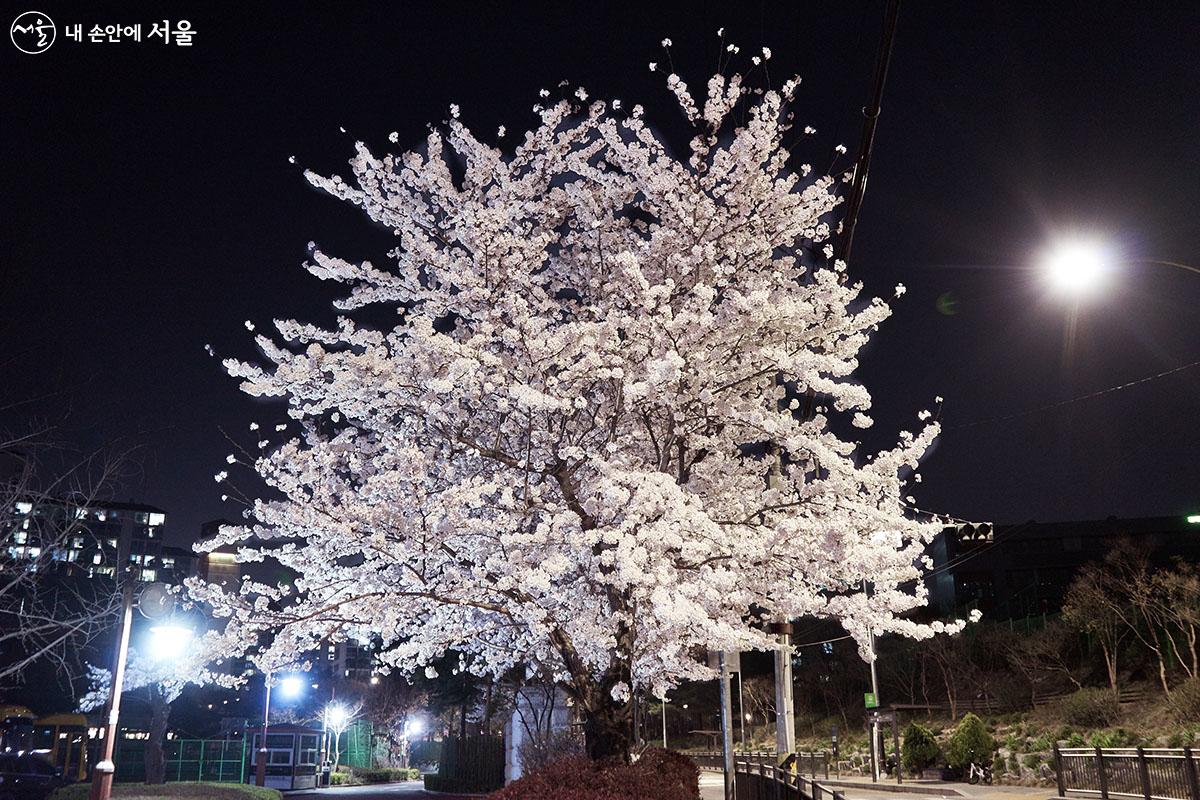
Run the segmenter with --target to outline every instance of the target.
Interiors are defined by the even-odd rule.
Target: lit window
[[[149,513],[149,525],[153,527],[162,526],[165,522],[165,514],[159,513]]]
[[[152,582],[156,580],[157,576],[157,571],[153,569],[143,569],[141,572],[141,580],[148,582]]]
[[[162,568],[167,569],[173,569],[175,565],[175,559],[172,557],[163,557],[161,560],[161,564]]]
[[[22,530],[18,530],[13,533],[13,540],[15,544],[24,544],[27,542],[28,534]]]
[[[67,555],[67,561],[73,563],[78,560],[79,552],[75,550],[71,550]]]
[[[101,553],[98,552],[93,555],[92,563],[95,565],[98,565],[102,563],[103,558]]]
[[[118,540],[115,538],[107,538],[107,545],[112,548],[117,548],[118,544]]]
[[[32,503],[24,501],[16,502],[16,509],[18,513],[23,515],[28,514],[32,511]]]
[[[74,537],[72,541],[72,549],[82,549],[84,542],[83,537]]]
[[[30,547],[27,551],[28,557],[32,559],[40,557],[42,552],[42,548],[38,547]]]

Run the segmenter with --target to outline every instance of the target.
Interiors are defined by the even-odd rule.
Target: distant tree
[[[1115,693],[1119,692],[1119,680],[1118,667],[1122,644],[1131,631],[1126,624],[1127,613],[1124,609],[1125,601],[1121,593],[1113,585],[1101,564],[1088,564],[1078,574],[1068,588],[1062,611],[1063,620],[1070,626],[1089,635],[1101,646],[1108,686]]]
[[[1046,684],[1062,686],[1062,680],[1066,679],[1076,690],[1084,687],[1074,675],[1075,641],[1078,637],[1068,625],[1060,621],[1052,621],[1036,632],[1015,634],[1007,638],[1005,651],[1008,663],[1023,677],[1029,686],[1031,702],[1037,703],[1039,689]]]
[[[1150,596],[1157,609],[1157,617],[1163,624],[1163,632],[1178,663],[1189,679],[1200,676],[1200,663],[1198,659],[1197,636],[1200,631],[1200,569],[1194,564],[1177,560],[1170,569],[1158,570],[1151,575],[1152,590]]]
[[[330,738],[333,753],[332,767],[335,772],[340,764],[341,746],[341,737],[351,727],[361,714],[363,706],[361,701],[353,702],[331,702],[323,708],[322,719],[323,725]]]

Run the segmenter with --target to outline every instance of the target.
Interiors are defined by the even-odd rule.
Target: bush
[[[350,769],[350,773],[358,784],[375,784],[414,780],[419,778],[419,771],[415,768],[360,768],[356,767]]]
[[[203,782],[199,783],[180,782],[160,785],[128,784],[116,784],[113,788],[112,797],[118,800],[157,800],[171,798],[187,798],[197,800],[281,800],[282,794],[274,789],[236,784]],[[92,786],[88,783],[78,783],[58,789],[50,796],[50,800],[87,800]]]
[[[967,767],[970,763],[991,764],[996,746],[995,740],[980,718],[972,713],[967,713],[955,728],[947,744],[945,752],[949,766],[960,769]]]
[[[673,752],[655,748],[649,750],[634,764],[615,762],[593,762],[583,758],[564,759],[519,780],[489,796],[488,800],[647,800],[699,800],[699,771],[690,758]]]
[[[1076,726],[1094,728],[1107,727],[1117,719],[1119,712],[1118,696],[1110,690],[1097,688],[1093,689],[1081,689],[1060,700],[1060,711],[1064,719]]]
[[[520,764],[524,773],[533,774],[565,758],[581,757],[585,755],[585,744],[581,736],[572,729],[552,731],[549,735],[532,736],[523,740],[519,748]]]
[[[1179,723],[1190,723],[1200,718],[1200,678],[1191,678],[1182,683],[1172,691],[1170,699],[1171,713]]]
[[[915,774],[933,765],[936,761],[940,752],[937,742],[932,733],[924,727],[914,722],[909,725],[905,731],[901,750],[902,764],[905,770]]]

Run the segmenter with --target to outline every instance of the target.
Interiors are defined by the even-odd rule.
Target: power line
[[[997,416],[958,425],[946,428],[946,432],[950,432],[997,422],[1010,421],[1043,411],[1056,409],[1082,401],[1102,396],[1129,388],[1168,376],[1182,371],[1200,366],[1200,360],[1193,362],[1098,391],[1008,415]]]

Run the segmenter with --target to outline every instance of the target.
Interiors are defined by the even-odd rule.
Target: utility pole
[[[792,625],[785,621],[779,621],[771,625],[771,632],[776,634],[778,645],[774,653],[777,764],[781,764],[795,749],[795,732],[791,641]]]
[[[723,755],[724,783],[724,794],[725,800],[735,800],[735,771],[732,726],[731,691],[730,674],[726,651],[722,650],[718,654],[719,664],[720,698],[721,708],[721,724]]]
[[[744,673],[740,669],[737,673],[738,678],[739,712],[739,723],[741,738],[742,752],[748,752],[745,727],[746,717],[744,702],[743,686],[744,682],[743,677]]]
[[[856,224],[863,201],[878,119],[881,112],[882,96],[888,72],[901,0],[888,0],[885,12],[883,35],[877,57],[873,92],[871,104],[863,108],[865,121],[860,142],[858,156],[853,173],[851,192],[847,202],[847,209],[836,254],[839,259],[849,262]]]

